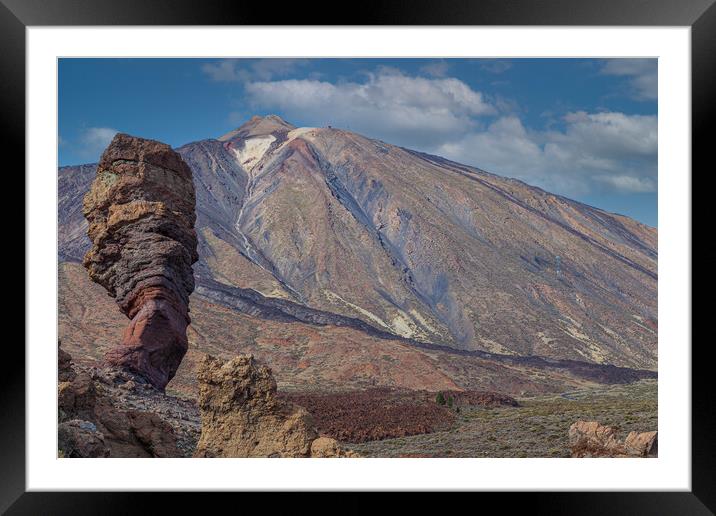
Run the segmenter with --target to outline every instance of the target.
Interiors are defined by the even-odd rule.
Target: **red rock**
[[[93,245],[83,262],[92,280],[105,287],[131,321],[120,345],[106,353],[106,363],[141,375],[161,391],[172,378],[188,348],[186,329],[190,321],[188,314],[189,296],[195,287],[192,266],[198,259],[195,220],[195,194],[191,171],[182,158],[166,144],[118,133],[105,151],[98,165],[95,180],[84,199],[83,212],[89,224],[88,233]]]
[[[319,433],[343,442],[358,443],[427,433],[449,429],[455,420],[455,413],[435,403],[435,394],[383,388],[374,388],[366,390],[331,393],[314,392],[308,393],[282,393],[281,397],[306,408],[314,419]]]

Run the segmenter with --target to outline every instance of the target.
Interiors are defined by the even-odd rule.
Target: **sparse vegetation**
[[[618,427],[622,435],[632,431],[647,431],[657,429],[657,382],[653,380],[644,380],[633,384],[609,386],[573,391],[564,395],[556,394],[521,398],[519,407],[508,406],[491,408],[463,405],[451,429],[427,434],[350,445],[350,448],[366,456],[381,457],[443,457],[448,456],[471,457],[569,457],[568,430],[570,425],[578,419],[596,420],[603,424]]]

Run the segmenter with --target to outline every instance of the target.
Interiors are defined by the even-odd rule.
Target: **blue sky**
[[[657,226],[657,62],[653,59],[154,59],[61,59],[59,63],[59,165],[95,162],[115,132],[119,131],[163,141],[175,146],[202,139],[215,138],[242,124],[254,114],[277,114],[297,126],[333,126],[349,129],[387,142],[440,155],[502,175],[514,177],[547,190],[635,218],[650,225]]]

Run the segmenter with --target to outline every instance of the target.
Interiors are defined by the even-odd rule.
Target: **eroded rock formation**
[[[105,358],[108,364],[140,374],[161,391],[174,375],[187,349],[186,329],[190,321],[188,314],[189,296],[195,287],[192,266],[198,259],[195,225],[195,193],[191,171],[182,158],[167,145],[156,141],[118,134],[103,153],[91,189],[84,198],[83,212],[89,224],[88,233],[92,245],[83,262],[92,280],[104,287],[131,321],[124,334],[121,344],[108,352]]]
[[[304,457],[309,455],[311,444],[318,436],[311,417],[305,409],[276,397],[276,383],[268,366],[257,364],[252,355],[239,355],[235,359],[225,362],[207,355],[198,370],[199,389],[199,406],[201,411],[202,431],[197,447],[196,456],[201,457]]]
[[[228,362],[206,355],[199,368],[199,400],[202,428],[195,457],[336,457],[356,456],[351,452],[343,451],[334,439],[319,436],[311,416],[304,408],[276,396],[276,383],[269,367],[257,364],[252,355],[240,355]]]
[[[569,443],[572,457],[656,457],[658,453],[658,440],[657,431],[643,432],[630,432],[624,441],[620,440],[614,427],[602,425],[595,421],[584,421],[580,420],[571,425],[569,432]]]

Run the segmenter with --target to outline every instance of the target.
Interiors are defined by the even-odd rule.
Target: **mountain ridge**
[[[297,128],[277,117],[257,117],[219,138],[189,143],[177,149],[193,171],[197,192],[197,226],[200,261],[195,267],[200,285],[202,277],[240,288],[362,321],[377,330],[429,344],[446,344],[457,349],[576,360],[650,369],[656,368],[656,288],[657,230],[622,216],[591,207],[522,183],[440,158],[333,128]],[[60,167],[59,254],[62,262],[82,258],[82,224],[73,208],[92,166]]]

